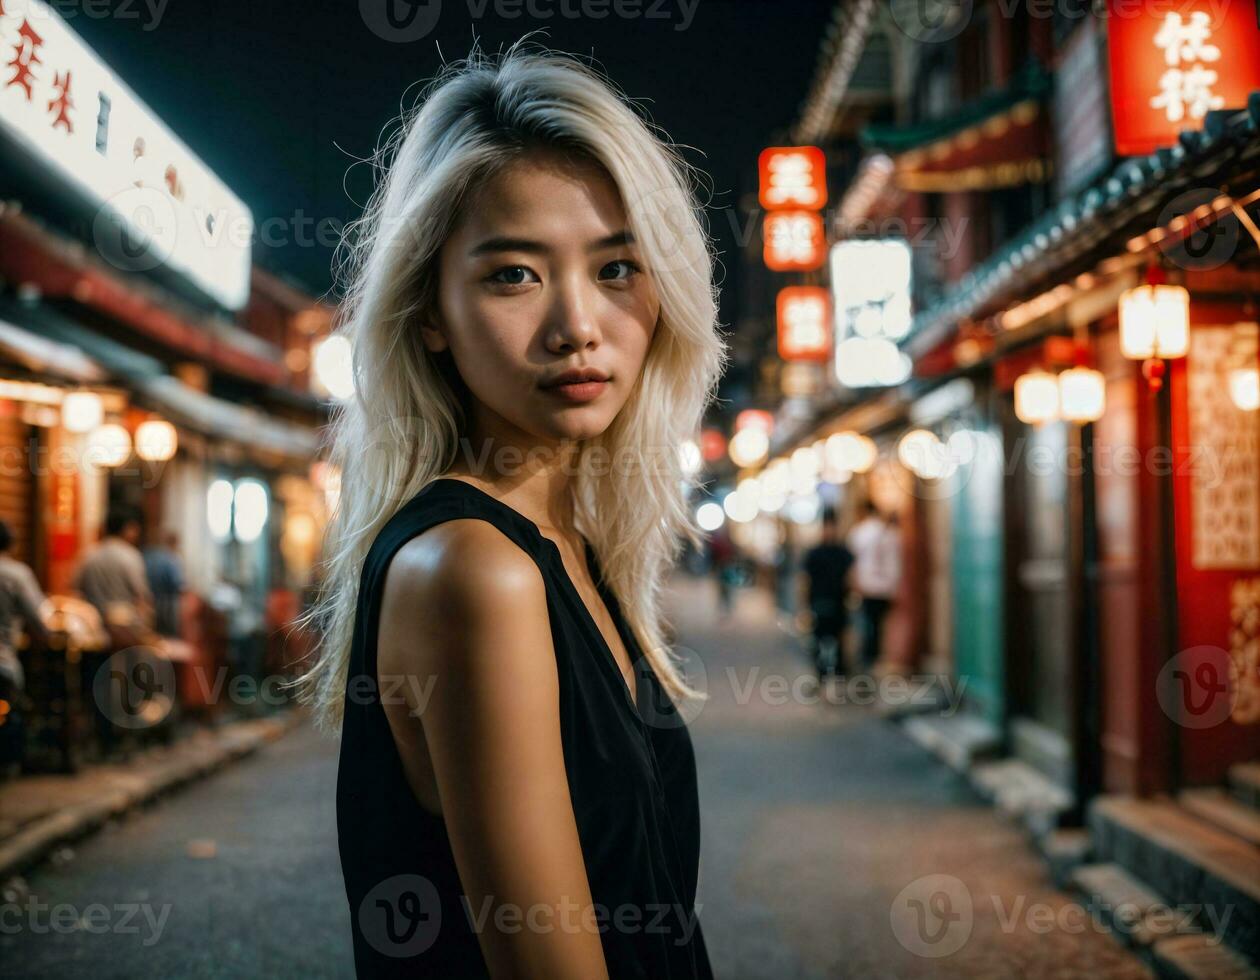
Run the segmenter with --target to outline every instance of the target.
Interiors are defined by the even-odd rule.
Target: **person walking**
[[[900,535],[895,514],[885,517],[871,500],[867,500],[863,506],[864,516],[849,532],[847,543],[854,556],[853,585],[861,597],[862,640],[861,647],[861,664],[864,669],[870,670],[879,659],[882,646],[883,624],[899,585],[901,573]]]
[[[143,555],[147,581],[154,600],[154,624],[158,633],[167,636],[178,637],[180,633],[180,602],[185,588],[183,568],[179,553],[179,533],[168,529],[162,533],[159,541],[146,549]]]
[[[822,514],[822,534],[820,542],[807,552],[802,563],[802,572],[804,601],[802,608],[807,609],[811,656],[820,681],[828,675],[835,676],[841,663],[843,635],[847,625],[847,611],[846,604],[849,574],[854,563],[854,555],[841,538],[836,511],[828,509]]]

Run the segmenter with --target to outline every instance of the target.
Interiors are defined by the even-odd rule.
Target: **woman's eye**
[[[624,274],[620,276],[613,275],[611,278],[617,279],[628,279],[632,276],[642,271],[639,265],[633,260],[616,260],[607,264],[600,273],[606,272],[610,269],[614,269],[621,267]]]
[[[527,267],[517,265],[504,267],[496,271],[487,277],[488,281],[498,284],[509,285],[520,285],[529,284],[530,280],[524,277],[534,275]]]

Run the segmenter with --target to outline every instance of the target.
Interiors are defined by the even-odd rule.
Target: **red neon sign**
[[[1220,3],[1215,0],[1186,0],[1170,7],[1126,0],[1108,0],[1108,31],[1112,109],[1116,150],[1121,155],[1147,154],[1176,143],[1179,131],[1200,128],[1208,111],[1246,107],[1249,92],[1260,87],[1260,30],[1254,3]]]
[[[783,361],[825,361],[829,358],[832,339],[832,326],[830,300],[827,289],[813,286],[798,286],[781,289],[777,297],[778,354]]]
[[[825,251],[823,223],[820,214],[811,211],[794,210],[772,212],[766,215],[763,227],[764,252],[763,256],[766,266],[773,271],[808,271],[818,269],[822,265]]]
[[[762,208],[768,211],[787,209],[806,209],[817,210],[825,207],[827,197],[824,153],[815,146],[799,147],[773,147],[763,150],[759,158],[759,200]]]

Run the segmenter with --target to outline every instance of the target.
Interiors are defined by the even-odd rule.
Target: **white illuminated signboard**
[[[117,263],[108,240],[138,242],[143,248],[127,257],[126,267],[143,270],[165,265],[186,277],[207,294],[230,309],[241,309],[248,299],[253,219],[249,210],[83,42],[48,5],[37,0],[0,0],[0,130],[58,175],[84,192],[100,209],[93,224],[96,241],[103,254]]]
[[[837,380],[847,387],[892,386],[903,382],[910,376],[911,364],[909,357],[898,350],[897,342],[908,334],[912,321],[910,290],[912,269],[910,248],[903,239],[843,240],[832,247],[829,258],[836,339],[834,359]]]

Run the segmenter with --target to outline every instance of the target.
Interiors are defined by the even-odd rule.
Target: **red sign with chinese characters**
[[[1108,0],[1108,36],[1113,124],[1117,154],[1126,155],[1148,154],[1174,144],[1180,131],[1201,128],[1208,110],[1245,108],[1249,92],[1260,88],[1260,31],[1254,2],[1207,0],[1185,0],[1174,5],[1141,3],[1134,0]]]
[[[824,153],[819,148],[811,146],[798,147],[773,147],[763,150],[759,158],[759,199],[761,207],[768,211],[787,209],[804,209],[817,210],[824,207],[827,197]]]
[[[831,309],[828,291],[824,287],[798,286],[781,289],[777,297],[778,352],[781,359],[788,361],[825,361],[829,358],[832,339]]]
[[[763,257],[767,268],[776,271],[808,271],[817,269],[822,265],[825,251],[824,234],[821,216],[817,212],[798,210],[772,212],[766,215],[763,227],[764,252]]]

